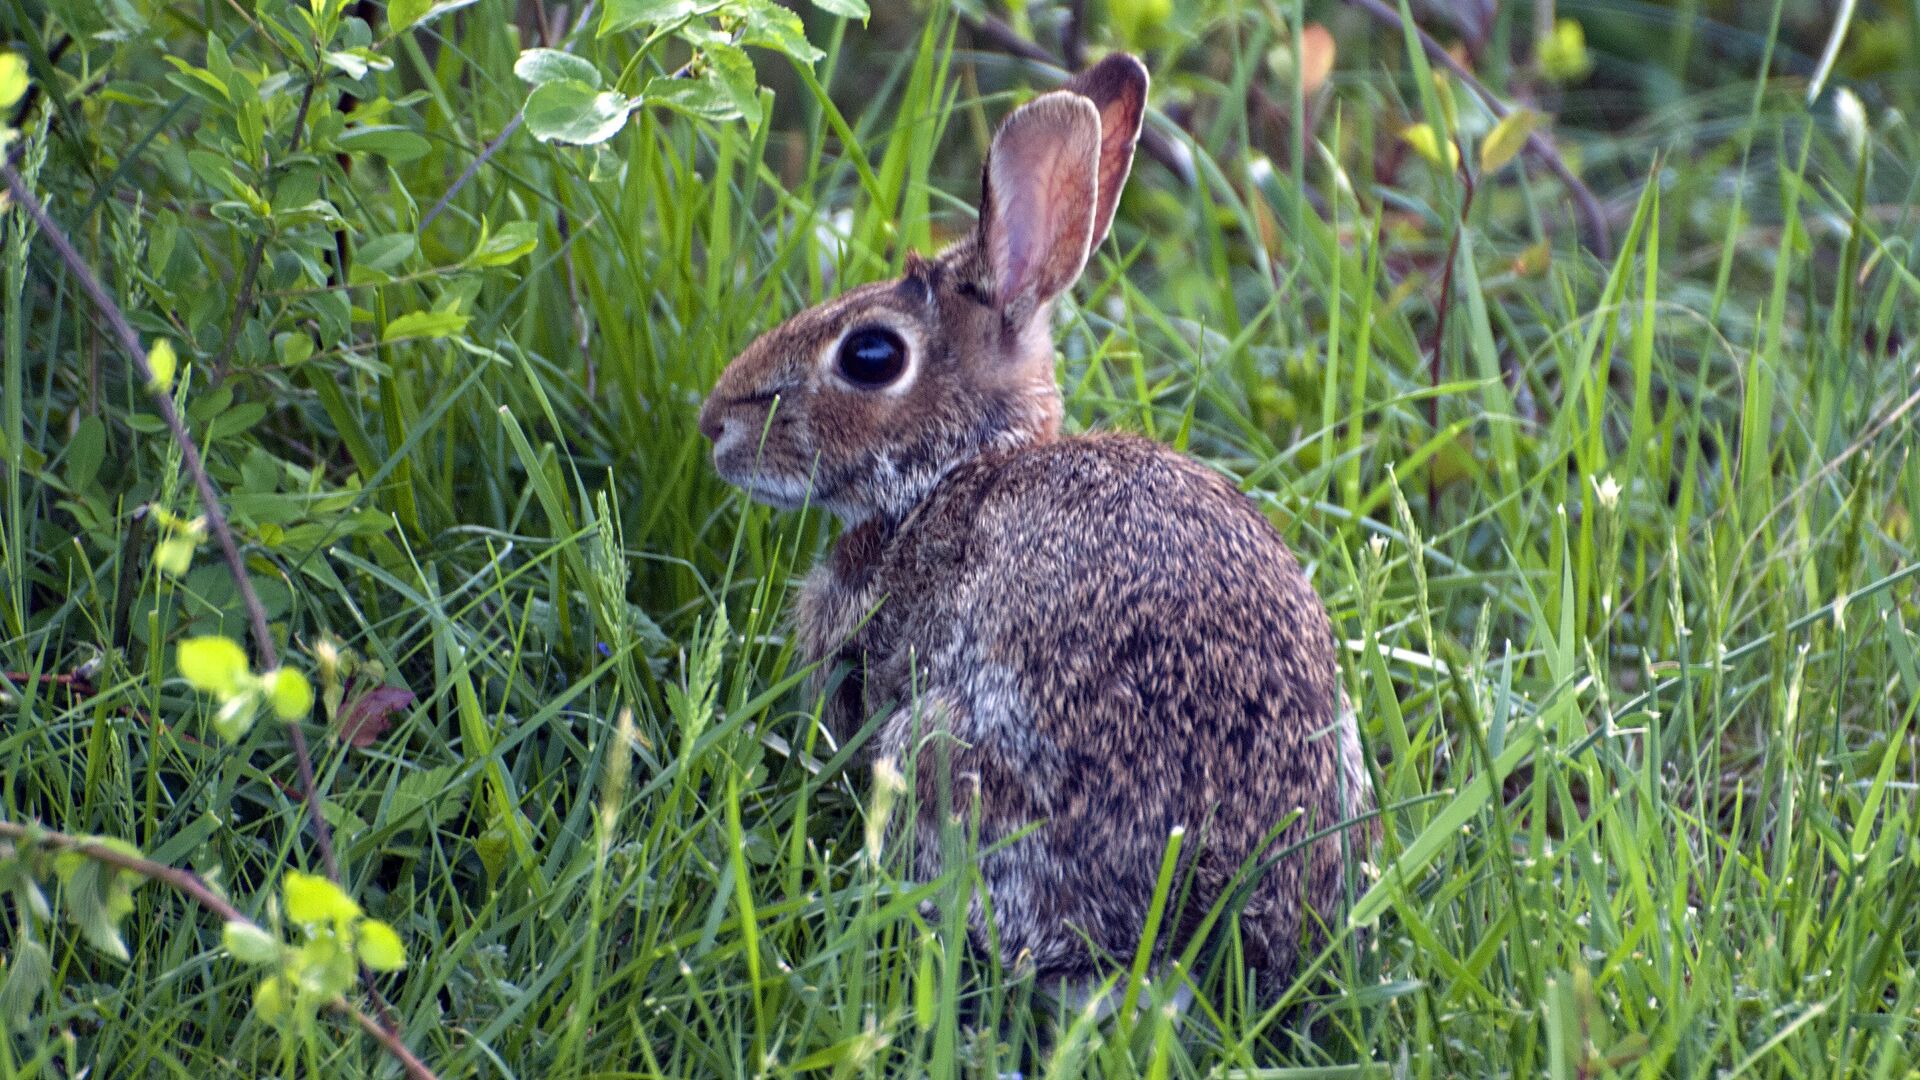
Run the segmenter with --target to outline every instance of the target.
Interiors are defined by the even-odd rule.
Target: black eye
[[[837,361],[840,373],[851,382],[861,387],[880,387],[892,383],[904,373],[907,361],[907,345],[899,334],[883,326],[864,326],[855,329],[844,338],[840,346]]]

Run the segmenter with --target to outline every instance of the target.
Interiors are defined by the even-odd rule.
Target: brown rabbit
[[[1161,943],[1181,946],[1240,869],[1364,813],[1372,798],[1352,717],[1339,708],[1333,637],[1322,603],[1272,525],[1228,479],[1188,458],[1141,438],[1108,433],[1063,438],[1049,312],[1109,229],[1142,123],[1149,77],[1137,58],[1117,54],[1009,115],[991,143],[976,231],[932,260],[910,255],[903,278],[856,288],[765,333],[727,367],[700,414],[720,474],[775,507],[826,506],[842,520],[844,531],[802,588],[796,620],[807,658],[850,670],[829,703],[830,730],[844,740],[881,715],[870,753],[914,773],[919,797],[913,872],[927,878],[940,872],[940,791],[957,813],[978,813],[980,851],[1035,822],[1038,830],[979,859],[985,894],[971,905],[970,930],[984,946],[991,926],[1008,965],[1029,957],[1042,977],[1087,976],[1101,956],[1126,961],[1136,951],[1169,832],[1185,826],[1189,896]],[[1291,970],[1307,906],[1330,922],[1342,897],[1346,845],[1338,832],[1279,860],[1255,885],[1239,919],[1245,948],[1269,987]],[[1298,809],[1270,849],[1262,840]]]

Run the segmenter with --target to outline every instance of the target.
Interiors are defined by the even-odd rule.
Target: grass
[[[1602,53],[1594,82],[1546,94],[1568,116],[1554,136],[1616,212],[1611,259],[1581,249],[1562,188],[1531,165],[1463,185],[1397,148],[1402,118],[1449,122],[1400,35],[1328,8],[1341,58],[1297,167],[1243,102],[1303,6],[1196,4],[1154,54],[1157,104],[1184,114],[1197,185],[1143,161],[1110,240],[1061,320],[1069,427],[1144,430],[1237,476],[1301,554],[1333,615],[1385,812],[1355,916],[1278,1008],[1248,1001],[1231,950],[1192,965],[1200,999],[1177,1030],[1161,1010],[1049,1022],[1030,982],[959,949],[963,879],[908,882],[866,856],[884,795],[824,734],[781,613],[831,523],[751,506],[710,474],[694,414],[726,359],[771,323],[966,227],[978,150],[1027,81],[936,12],[809,24],[827,59],[807,73],[758,55],[777,107],[759,128],[643,109],[601,155],[510,137],[396,266],[345,291],[302,276],[332,229],[284,218],[227,364],[217,365],[252,233],[226,223],[186,155],[222,130],[148,45],[87,40],[70,51],[153,93],[55,102],[89,125],[53,129],[37,183],[145,333],[173,335],[197,370],[180,391],[287,649],[326,688],[320,643],[414,699],[360,747],[317,717],[308,727],[348,891],[402,932],[410,967],[379,982],[408,1044],[444,1076],[931,1075],[1593,1076],[1909,1076],[1920,1055],[1920,770],[1914,336],[1917,138],[1906,122],[1880,115],[1859,152],[1800,81],[1829,28],[1792,3],[1757,27],[1714,22],[1706,5],[1572,5]],[[152,860],[199,871],[265,924],[283,871],[311,864],[284,733],[265,723],[228,745],[173,667],[172,641],[243,625],[231,584],[208,552],[180,578],[152,570],[140,504],[192,514],[191,485],[70,280],[8,220],[4,283],[5,521],[0,533],[0,661],[13,675],[0,725],[0,819],[131,840]],[[49,947],[50,992],[8,1005],[0,1075],[393,1075],[377,1045],[331,1019],[287,1037],[250,1009],[254,975],[221,952],[218,919],[151,886],[125,921],[125,964],[8,894],[0,955],[16,973],[29,940]],[[381,87],[427,152],[321,180],[359,249],[413,224],[520,108],[510,9],[489,0],[393,41]],[[248,19],[213,4],[157,14],[152,29],[199,63],[209,22],[241,53]],[[486,226],[533,221],[538,249],[505,267],[456,270]],[[455,339],[381,341],[380,327],[454,298],[472,318]],[[1859,63],[1842,80],[1876,107],[1920,108],[1912,75]],[[52,54],[61,20],[16,4],[0,21],[21,52]],[[1911,60],[1920,50],[1911,20],[1874,9],[1854,32]],[[1693,50],[1634,55],[1618,43],[1673,13]],[[635,41],[584,35],[575,48],[611,75],[633,58]],[[322,328],[314,357],[291,362],[275,335]],[[1525,40],[1529,4],[1500,7],[1500,40]],[[1453,85],[1469,159],[1486,125]],[[1504,93],[1528,77],[1490,62],[1478,70]],[[1459,225],[1444,320],[1439,283]]]

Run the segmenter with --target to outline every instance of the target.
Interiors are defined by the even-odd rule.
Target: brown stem
[[[1456,137],[1454,144],[1461,157],[1462,165],[1459,171],[1465,187],[1458,218],[1452,231],[1442,272],[1436,319],[1430,354],[1430,393],[1428,404],[1430,428],[1436,440],[1440,433],[1438,388],[1441,382],[1442,350],[1450,307],[1455,265],[1461,240],[1475,195],[1476,186],[1472,172],[1465,165],[1465,154]],[[1430,516],[1438,512],[1437,461],[1431,461],[1427,470],[1428,486],[1428,509]]]
[[[559,236],[570,308],[576,334],[576,344],[585,365],[586,392],[590,399],[597,393],[597,371],[591,348],[591,322],[582,302],[577,273],[572,251],[572,233],[566,211],[563,207],[556,212],[556,226]]]
[[[151,399],[179,449],[183,466],[194,480],[203,511],[247,611],[257,662],[264,672],[280,667],[264,607],[253,585],[216,490],[198,450],[167,388],[156,386],[144,347],[123,311],[12,165],[3,165],[5,182],[15,201],[27,212],[103,318],[129,361],[140,384],[149,390]],[[285,725],[293,751],[310,826],[329,880],[338,881],[338,869],[328,828],[322,816],[311,759],[304,736],[296,721]]]
[[[417,232],[422,233],[443,212],[450,202],[491,158],[524,121],[524,111],[515,115],[478,156],[467,164],[454,182],[421,219]],[[586,25],[595,7],[594,0],[587,1],[568,36],[578,34]]]
[[[422,218],[417,231],[423,233],[451,201],[490,159],[513,133],[518,129],[524,118],[524,113],[517,113],[489,144],[465,166],[455,181]]]
[[[257,930],[261,928],[195,873],[136,856],[76,836],[0,820],[0,840],[72,852],[167,886],[229,922],[240,923]],[[414,1080],[437,1080],[436,1074],[405,1046],[395,1030],[383,1025],[341,996],[329,1004],[335,1010],[343,1013],[387,1050]]]
[[[1585,226],[1587,247],[1601,259],[1611,258],[1611,238],[1604,209],[1596,196],[1566,163],[1550,139],[1536,130],[1529,134],[1525,144],[1528,151],[1545,163],[1568,191]],[[1495,116],[1504,118],[1512,109],[1458,61],[1433,37],[1416,25],[1412,29],[1430,60],[1443,66],[1472,90]],[[1400,28],[1402,23],[1399,11],[1381,0],[1344,0],[1385,24]]]
[[[1009,24],[989,14],[973,14],[962,12],[961,17],[974,34],[1000,51],[1020,59],[1058,71],[1061,63],[1046,48],[1023,36]],[[1152,126],[1143,126],[1139,140],[1140,149],[1164,167],[1184,184],[1191,186],[1198,181],[1188,152]],[[1060,74],[1072,74],[1070,69]]]
[[[351,1004],[343,997],[335,1000],[332,1007],[345,1013],[365,1032],[381,1044],[391,1056],[400,1062],[407,1075],[415,1080],[437,1080],[436,1074],[406,1046],[396,1031],[384,1026],[377,1020]]]
[[[1086,0],[1068,0],[1066,6],[1066,18],[1062,31],[1062,55],[1069,70],[1078,71],[1084,68],[1086,59],[1085,52],[1084,29],[1086,10]]]
[[[248,918],[195,873],[136,856],[76,836],[7,821],[0,821],[0,839],[77,853],[90,859],[119,868],[160,883],[188,897],[225,920],[254,924]]]

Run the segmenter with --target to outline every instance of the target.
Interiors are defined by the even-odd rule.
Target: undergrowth
[[[1068,427],[1144,431],[1233,475],[1282,529],[1329,606],[1384,812],[1347,922],[1279,1002],[1248,995],[1231,945],[1185,969],[1198,999],[1177,1022],[1157,1004],[1103,1019],[1052,1010],[1027,979],[961,947],[965,875],[916,883],[872,855],[888,794],[826,734],[782,611],[833,525],[751,505],[710,473],[695,412],[718,372],[759,330],[966,230],[980,152],[998,117],[1061,73],[1045,63],[1072,5],[902,6],[862,22],[807,8],[804,41],[753,40],[745,4],[720,5],[705,39],[633,0],[571,15],[533,4],[15,4],[0,29],[31,75],[9,156],[144,339],[176,350],[174,395],[220,493],[283,661],[318,693],[304,727],[345,894],[400,935],[406,968],[339,986],[442,1076],[936,1075],[1909,1076],[1920,1057],[1920,779],[1915,328],[1920,15],[1894,4],[1827,5],[1561,4],[1585,35],[1532,24],[1538,4],[1495,4],[1481,29],[1428,25],[1501,100],[1557,115],[1542,144],[1598,195],[1600,240],[1540,151],[1493,153],[1496,117],[1400,28],[1338,3],[1100,4],[1079,31],[1096,47],[1143,48],[1155,73],[1153,130],[1107,243],[1061,317]],[[267,1007],[223,917],[157,883],[114,910],[24,826],[118,839],[152,862],[193,872],[255,924],[281,932],[300,871],[322,871],[285,723],[262,720],[236,734],[178,667],[182,641],[247,635],[243,598],[201,530],[192,477],[99,311],[16,204],[4,219],[0,565],[0,822],[22,827],[0,853],[1,1076],[397,1075],[394,1058],[335,1012],[295,1025]],[[533,73],[592,85],[590,95],[514,73],[523,49],[546,45],[584,61]],[[602,90],[624,99],[600,142],[584,113]]]

